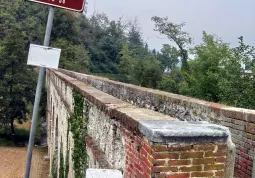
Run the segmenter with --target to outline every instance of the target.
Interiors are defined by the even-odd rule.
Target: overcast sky
[[[133,19],[137,17],[145,41],[147,41],[151,49],[155,48],[159,50],[163,44],[169,43],[167,39],[162,39],[158,33],[153,31],[154,25],[151,20],[151,17],[156,15],[162,17],[168,16],[172,22],[177,23],[186,22],[185,31],[189,32],[194,41],[194,45],[201,43],[202,33],[203,30],[209,33],[214,34],[220,37],[226,42],[234,46],[238,44],[237,38],[242,35],[244,38],[246,44],[255,45],[255,0],[87,0],[88,4],[88,15],[93,14],[94,9],[99,13],[103,12],[108,16],[110,20],[116,20],[122,16],[126,19]]]

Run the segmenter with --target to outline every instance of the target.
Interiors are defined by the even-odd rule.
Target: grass
[[[3,129],[0,130],[0,146],[14,146],[15,144],[24,145],[29,139],[29,130],[28,130],[21,128],[16,128],[15,131],[15,143],[13,143],[13,139],[12,135],[10,131],[6,132],[5,133]]]
[[[13,142],[13,138],[10,129],[9,129],[6,131],[5,132],[3,128],[0,128],[0,146],[15,146],[13,145],[17,144],[21,146],[24,145],[29,141],[30,131],[30,121],[26,121],[21,124],[17,124],[19,123],[15,122],[15,144]],[[35,143],[38,144],[41,138],[41,134],[40,127],[41,124],[38,120],[37,125],[35,137]]]
[[[8,140],[4,138],[0,138],[0,146],[14,146],[13,142]]]
[[[16,120],[14,121],[15,133],[15,141],[24,143],[28,142],[30,133],[31,121],[31,117],[33,109],[33,105],[32,103],[28,103],[27,110],[28,108],[28,118],[27,118],[24,120],[22,120],[21,124]],[[11,142],[13,141],[12,135],[9,127],[6,132],[1,124],[0,126],[0,146],[11,146],[15,143]],[[36,125],[35,143],[37,144],[40,142],[41,138],[41,123],[40,119],[43,114],[44,114],[46,101],[44,101],[44,106],[43,104],[40,108],[40,111],[38,116],[37,127]],[[45,96],[46,94],[45,89],[43,93]],[[46,96],[42,97],[45,98],[46,98]]]

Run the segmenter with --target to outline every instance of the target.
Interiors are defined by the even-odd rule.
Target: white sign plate
[[[48,47],[31,44],[30,45],[30,46],[28,58],[27,64],[30,65],[43,67],[50,68],[58,69],[59,62],[61,51],[61,49]]]

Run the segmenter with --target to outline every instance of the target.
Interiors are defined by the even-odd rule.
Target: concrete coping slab
[[[87,169],[86,174],[86,178],[121,178],[123,177],[121,172],[118,170],[102,169]]]
[[[156,143],[167,143],[180,142],[185,143],[190,142],[188,143],[194,142],[198,143],[204,142],[208,143],[209,142],[226,142],[230,135],[230,131],[227,127],[221,126],[203,121],[198,122],[193,121],[187,122],[188,121],[166,120],[140,120],[139,123],[139,131],[148,138],[149,141]]]

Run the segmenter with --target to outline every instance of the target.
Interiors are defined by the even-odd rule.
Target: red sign
[[[85,0],[27,0],[30,1],[43,4],[52,6],[66,9],[79,12],[82,12],[84,8],[85,2]]]

